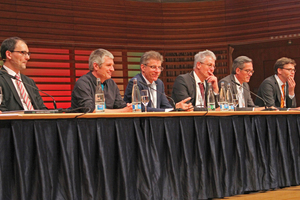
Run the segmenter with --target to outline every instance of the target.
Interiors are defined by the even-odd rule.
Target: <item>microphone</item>
[[[172,98],[165,94],[153,88],[142,81],[140,81],[138,82],[145,86],[150,88],[150,89],[155,91],[163,95],[167,98],[171,100],[174,106],[174,110],[177,111],[186,111],[180,108],[176,108],[176,106],[175,102]]]
[[[232,82],[233,83],[239,86],[240,86],[244,89],[248,91],[256,97],[262,100],[264,104],[265,108],[264,111],[272,111],[277,110],[269,107],[267,107],[266,102],[264,99],[250,90],[249,90],[245,87],[242,85],[238,83],[233,80],[231,80]]]
[[[5,72],[9,77],[23,83],[24,84],[38,91],[43,93],[52,98],[55,111],[57,109],[56,102],[54,98],[49,94],[31,85],[27,83],[22,81],[23,80],[18,80],[16,77],[9,74],[7,74],[9,73],[5,70],[0,69],[1,72]],[[35,103],[37,106],[36,102]],[[34,99],[33,100],[34,102]]]

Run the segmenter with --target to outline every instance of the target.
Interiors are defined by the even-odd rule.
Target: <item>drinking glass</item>
[[[233,94],[233,98],[234,110],[236,110],[236,108],[239,102],[239,95],[237,94]]]
[[[1,105],[3,97],[2,91],[2,87],[0,85],[0,105]]]
[[[148,90],[141,90],[141,99],[143,104],[145,108],[145,112],[147,112],[147,106],[149,102],[149,95]]]

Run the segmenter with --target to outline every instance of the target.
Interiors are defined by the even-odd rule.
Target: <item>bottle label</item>
[[[207,106],[208,110],[215,110],[215,104],[208,104],[208,108]]]
[[[224,105],[224,109],[227,110],[229,109],[229,106],[226,102]]]
[[[141,104],[139,103],[135,103],[137,104],[132,104],[132,108],[134,112],[141,112]]]
[[[98,112],[104,112],[105,110],[105,105],[103,104],[96,104],[95,107],[95,111]]]

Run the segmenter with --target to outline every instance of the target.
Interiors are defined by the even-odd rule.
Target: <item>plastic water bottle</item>
[[[227,87],[226,100],[228,104],[228,111],[234,111],[233,97],[230,85],[230,83],[228,83]]]
[[[101,82],[100,78],[97,78],[97,84],[95,94],[95,112],[98,113],[105,112],[105,98],[104,91],[102,89]]]
[[[209,83],[209,90],[207,98],[207,107],[208,111],[214,111],[215,109],[215,98],[213,92],[211,83]]]
[[[135,78],[133,78],[133,82],[132,95],[132,106],[133,112],[141,112],[141,98],[139,89],[137,83],[137,79]]]
[[[226,98],[226,93],[225,89],[224,82],[221,82],[221,86],[219,94],[219,101],[218,101],[220,108],[221,111],[226,111],[227,109],[226,110],[227,105]]]

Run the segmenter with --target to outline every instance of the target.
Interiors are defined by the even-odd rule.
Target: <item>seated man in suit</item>
[[[207,94],[209,89],[208,87],[208,83],[212,83],[212,87],[215,97],[219,92],[217,77],[213,73],[215,69],[215,63],[216,57],[213,52],[209,50],[205,50],[200,52],[195,55],[194,62],[194,66],[193,71],[182,75],[180,75],[176,78],[173,86],[172,97],[176,103],[191,96],[190,102],[193,106],[197,106],[199,101],[199,94],[204,94],[205,98],[205,102],[207,102]],[[216,100],[216,107],[219,107]],[[204,106],[207,107],[206,103]]]
[[[296,106],[295,88],[296,84],[294,78],[296,70],[295,68],[296,64],[294,60],[286,57],[282,57],[275,62],[274,69],[275,74],[265,79],[261,84],[258,90],[258,95],[263,98],[266,102],[267,106],[272,106],[280,108],[295,108]],[[260,99],[256,97],[255,104],[260,106],[264,106],[264,102]]]
[[[20,73],[20,71],[26,69],[26,65],[30,57],[30,53],[27,45],[25,41],[20,38],[16,37],[12,37],[3,41],[1,45],[1,56],[4,61],[4,64],[0,72],[0,85],[2,88],[3,96],[3,100],[0,106],[1,111],[27,110],[42,109],[47,109],[35,83],[32,79]]]
[[[163,82],[158,78],[161,73],[163,69],[162,65],[163,59],[162,55],[160,53],[153,51],[148,51],[142,55],[140,63],[141,73],[137,74],[134,78],[136,78],[138,84],[139,90],[149,90],[150,101],[147,106],[147,110],[151,112],[156,111],[164,112],[165,111],[169,111],[173,110],[173,109],[165,95]],[[132,94],[133,80],[131,79],[128,84],[125,93],[124,97],[124,101],[131,104],[132,98]],[[176,108],[180,108],[184,110],[189,110],[189,111],[193,110],[191,104],[184,103],[190,99],[186,99],[174,105]],[[141,109],[144,110],[143,104]],[[143,82],[144,84],[139,83]],[[148,85],[149,87],[145,86]]]
[[[124,102],[121,96],[117,85],[111,78],[112,73],[114,70],[114,56],[108,51],[104,49],[97,49],[90,54],[89,61],[89,68],[90,72],[80,77],[75,84],[71,97],[71,106],[73,109],[78,108],[82,108],[77,111],[82,112],[86,112],[86,108],[90,108],[90,112],[95,112],[95,93],[97,82],[97,78],[100,78],[102,84],[103,84],[105,99],[105,103],[106,107],[105,112],[132,112],[132,105]]]
[[[234,94],[238,94],[239,98],[239,102],[237,110],[253,110],[258,111],[264,109],[264,107],[259,107],[255,108],[255,106],[251,97],[250,90],[248,83],[250,79],[254,72],[253,68],[252,59],[251,59],[246,56],[239,56],[233,61],[232,68],[232,73],[219,81],[219,87],[221,87],[221,83],[224,82],[225,89],[227,89],[227,84],[230,83],[231,85],[231,90]],[[243,87],[240,86],[234,83],[235,82],[243,86]]]

